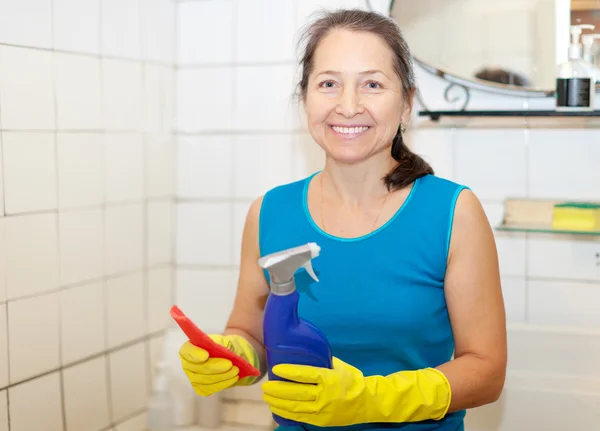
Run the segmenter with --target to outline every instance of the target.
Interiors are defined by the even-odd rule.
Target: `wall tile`
[[[53,61],[51,52],[30,49],[2,46],[0,50],[0,96],[1,119],[3,129],[24,130],[55,129],[55,104],[53,82]],[[30,14],[27,18],[23,18],[22,22],[33,22]],[[1,14],[4,6],[0,6],[0,16],[5,18],[8,14]]]
[[[107,358],[103,356],[66,369],[63,373],[66,431],[78,431],[86,429],[97,430],[106,428],[110,423],[108,407],[107,368]]]
[[[147,413],[142,413],[144,414],[137,415],[132,418],[128,419],[121,423],[116,426],[115,431],[145,431],[147,422]]]
[[[560,281],[539,281],[529,280],[528,285],[528,316],[530,324],[560,326],[574,326],[582,328],[595,328],[600,327],[600,284],[583,283]]]
[[[543,237],[534,237],[529,239],[527,254],[528,270],[528,276],[535,277],[580,280],[600,280],[600,266],[598,266],[596,254],[600,252],[600,247],[597,242],[566,239],[567,238]]]
[[[101,5],[102,41],[102,52],[104,55],[130,58],[141,58],[140,33],[140,25],[139,21],[140,11],[140,0],[102,0]]]
[[[527,244],[526,240],[523,236],[518,234],[514,235],[501,233],[497,233],[495,239],[498,255],[501,275],[514,276],[526,276],[526,262]]]
[[[236,29],[234,25],[234,2],[230,0],[191,2],[178,3],[177,34],[178,46],[177,61],[180,65],[216,63],[224,64],[234,62],[234,36]],[[240,8],[244,2],[237,2],[236,7]],[[238,20],[237,32],[241,30],[240,24]],[[245,19],[250,19],[246,15]]]
[[[598,362],[600,349],[600,336],[597,331],[585,331],[575,328],[548,326],[524,325],[508,325],[508,351],[511,352],[508,357],[508,369],[514,371],[536,373],[551,376],[570,376],[578,378],[589,379],[598,373],[596,366]]]
[[[272,416],[268,406],[265,402],[240,401],[233,403],[224,403],[224,415],[227,419],[228,422],[236,424],[251,424],[261,426],[268,426],[272,424]]]
[[[236,289],[236,282],[233,278],[233,271],[225,269],[217,270],[181,270],[177,271],[177,304],[195,323],[199,328],[208,333],[219,333],[224,329],[233,305]],[[220,295],[214,295],[214,291],[219,291]],[[211,300],[207,300],[210,296]]]
[[[295,60],[296,46],[295,47],[294,7],[295,3],[275,0],[247,0],[236,3],[236,28],[235,32],[236,40],[236,62],[281,62],[286,61],[291,62]]]
[[[248,212],[252,202],[248,201],[243,203],[233,203],[233,219],[232,242],[232,246],[234,255],[233,260],[233,264],[237,266],[241,265],[241,255],[242,239]]]
[[[597,422],[597,406],[598,393],[587,390],[582,390],[567,377],[560,382],[567,389],[563,390],[554,387],[548,388],[547,380],[554,380],[545,376],[540,376],[531,383],[521,385],[517,383],[512,386],[506,386],[502,395],[496,403],[474,410],[465,423],[466,429],[476,431],[493,431],[540,430],[560,430],[585,431],[594,427]]]
[[[110,279],[106,281],[107,313],[107,340],[109,349],[142,337],[145,333],[144,288],[142,273],[136,273],[132,275],[128,275]]]
[[[180,203],[177,208],[177,252],[176,259],[179,264],[227,265],[231,263],[231,205],[226,203]]]
[[[53,12],[54,49],[60,50],[92,53],[96,54],[100,52],[100,0],[52,0]]]
[[[172,260],[172,241],[174,232],[173,225],[173,204],[169,201],[160,201],[156,202],[149,202],[147,206],[147,240],[146,261],[149,266],[160,264],[169,264]]]
[[[145,348],[145,343],[139,343],[129,347],[109,354],[111,406],[112,418],[114,422],[118,422],[139,411],[146,406],[148,390],[147,383],[147,368]]]
[[[171,136],[146,135],[145,138],[145,193],[147,198],[163,198],[170,197],[174,194],[175,172],[175,155]]]
[[[57,183],[55,143],[53,134],[47,133],[34,133],[2,132],[3,144],[5,204],[7,214],[47,210],[56,208],[57,204],[56,181]]]
[[[103,134],[73,133],[57,133],[59,204],[60,209],[83,206],[100,205],[104,202],[105,178],[105,159],[104,138]]]
[[[57,288],[59,283],[58,266],[58,246],[57,223],[56,214],[37,214],[24,216],[5,218],[6,249],[11,251],[6,255],[6,276],[7,296],[9,300],[29,295],[38,294]]]
[[[63,364],[69,364],[101,352],[106,348],[105,335],[105,311],[104,286],[102,282],[95,282],[89,284],[73,287],[60,292],[61,328],[61,348]]]
[[[176,81],[177,74],[174,68],[170,66],[162,66],[163,76],[163,104],[162,127],[162,132],[171,134],[175,128],[176,123],[175,116],[175,107],[176,109],[175,99],[177,90]]]
[[[421,129],[413,129],[408,131],[406,137],[407,145],[415,152],[425,159],[432,167],[436,175],[440,177],[452,180],[454,177],[454,148],[453,144],[454,130],[443,128],[432,128],[430,129],[425,128]]]
[[[150,385],[153,385],[156,373],[155,373],[157,365],[163,358],[165,335],[160,335],[152,338],[148,341],[147,348],[148,348],[150,361],[149,362],[149,368],[148,370],[150,378]],[[171,351],[172,357],[178,358],[178,351]],[[179,374],[183,373],[183,369],[181,368],[178,370]],[[183,341],[180,344],[180,345],[187,340],[184,335]],[[178,334],[183,334],[178,328],[177,330],[180,331]]]
[[[24,0],[17,2],[4,2],[0,3],[0,43],[48,48],[52,47],[52,0]]]
[[[148,271],[147,286],[147,292],[148,308],[147,312],[148,320],[148,332],[153,333],[161,331],[167,328],[171,324],[172,320],[169,313],[169,309],[173,305],[172,284],[172,272],[169,266],[164,268],[159,268]]]
[[[143,182],[144,171],[143,143],[141,134],[133,133],[113,134],[111,133],[106,135],[105,147],[106,151],[106,202],[110,204],[126,201],[140,201],[143,197],[144,186]]]
[[[40,296],[8,303],[9,356],[10,366],[10,382],[15,383],[49,371],[59,366],[59,297],[57,293]]]
[[[145,228],[143,222],[143,206],[137,204],[106,208],[105,217],[105,262],[106,266],[105,270],[108,275],[121,272],[134,270],[142,266],[143,262],[143,235]]]
[[[229,129],[232,125],[234,75],[232,67],[216,67],[205,69],[181,69],[177,71],[176,76],[177,130],[181,132],[196,132],[213,130],[220,131]],[[256,110],[255,102],[263,98],[253,99],[252,109]],[[216,85],[208,84],[216,82],[227,83],[224,85]]]
[[[56,431],[63,431],[63,424],[61,402],[61,396],[60,377],[58,372],[56,372],[13,387],[9,389],[10,406],[9,404],[11,431],[29,431],[33,430]]]
[[[232,163],[234,151],[233,146],[233,137],[225,135],[214,135],[198,137],[178,137],[177,160],[178,177],[177,182],[177,196],[185,198],[231,198],[233,187],[232,183],[233,169]]]
[[[100,208],[90,210],[83,210],[63,213],[59,213],[60,281],[62,285],[67,285],[101,277],[104,269],[103,238],[104,233],[103,212]]]
[[[235,121],[234,127],[239,130],[268,130],[273,131],[280,130],[289,130],[295,126],[295,110],[294,91],[296,72],[296,65],[276,65],[272,66],[251,66],[237,67],[235,76],[236,94],[234,117]],[[266,80],[270,83],[267,87],[256,84]],[[257,110],[257,101],[261,101],[261,107]]]
[[[164,82],[163,75],[163,67],[152,64],[145,64],[143,69],[144,77],[143,100],[143,130],[152,133],[161,133],[162,129],[163,91]]]
[[[7,248],[5,232],[5,219],[0,217],[0,303],[4,303],[7,299],[6,278],[6,258]]]
[[[303,133],[294,135],[293,167],[294,171],[294,180],[298,180],[303,179],[318,171],[323,169],[325,161],[325,153],[312,138],[309,134]]]
[[[505,305],[506,319],[509,324],[516,323],[526,323],[527,313],[526,307],[527,303],[527,280],[523,277],[515,277],[503,276],[501,280],[503,297]]]
[[[470,186],[480,199],[492,199],[501,200],[508,196],[515,197],[526,196],[526,133],[522,129],[509,130],[457,130],[455,134],[455,181]]]
[[[0,393],[0,431],[9,431],[8,414],[8,406],[7,391],[3,389]]]
[[[57,114],[57,129],[91,129],[98,130],[103,128],[103,113],[101,79],[101,62],[96,58],[68,54],[54,53],[56,88]]]
[[[4,216],[5,205],[4,202],[4,195],[3,164],[2,148],[2,144],[0,141],[0,217]]]
[[[178,5],[171,0],[144,0],[140,7],[141,45],[143,58],[150,60],[173,63],[175,58],[175,37],[176,9]]]
[[[140,130],[141,125],[142,103],[142,87],[143,77],[141,64],[127,61],[104,59],[102,61],[103,69],[104,97],[103,101],[104,105],[105,125],[109,130]]]
[[[600,177],[597,173],[600,156],[600,149],[598,145],[598,131],[594,129],[584,130],[542,130],[536,129],[530,131],[530,145],[529,149],[530,167],[529,179],[531,195],[540,198],[586,199],[597,200],[600,187]],[[564,146],[568,141],[568,149]],[[560,176],[556,170],[560,168]]]
[[[293,139],[291,135],[284,135],[273,134],[269,135],[258,135],[238,136],[234,137],[234,148],[233,155],[234,197],[239,198],[253,199],[263,194],[273,187],[293,181],[293,160]]]
[[[7,323],[8,325],[7,314],[7,304],[0,304],[0,388],[6,387],[9,383],[8,353],[8,330]],[[3,409],[0,403],[0,411]],[[0,423],[1,426],[1,420]]]

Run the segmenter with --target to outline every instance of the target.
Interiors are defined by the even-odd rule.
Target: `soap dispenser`
[[[594,111],[595,82],[593,65],[589,62],[583,59],[583,47],[580,41],[580,37],[584,29],[594,30],[595,26],[589,24],[571,25],[571,42],[568,52],[568,61],[559,64],[557,68],[556,89],[556,111]]]
[[[600,34],[587,34],[582,36],[583,52],[583,60],[591,64],[595,75],[594,78],[595,78],[592,82],[600,83],[600,67],[596,66],[594,60],[592,53],[594,43],[598,40],[600,40]]]

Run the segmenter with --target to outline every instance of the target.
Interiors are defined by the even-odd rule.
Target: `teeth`
[[[370,127],[346,127],[332,126],[333,130],[339,133],[351,135],[349,134],[357,134],[365,131]]]

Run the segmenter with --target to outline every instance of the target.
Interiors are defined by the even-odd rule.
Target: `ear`
[[[411,117],[413,106],[414,99],[416,92],[416,88],[412,88],[407,94],[405,98],[403,98],[403,110],[401,116],[401,120],[402,124],[406,125]]]

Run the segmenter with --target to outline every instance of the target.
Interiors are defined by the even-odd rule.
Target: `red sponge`
[[[195,325],[175,304],[170,310],[170,314],[189,339],[194,346],[204,349],[209,353],[210,357],[227,359],[231,361],[233,365],[239,367],[239,378],[241,379],[247,376],[260,376],[260,371],[253,366],[243,358],[225,347],[215,342]]]

